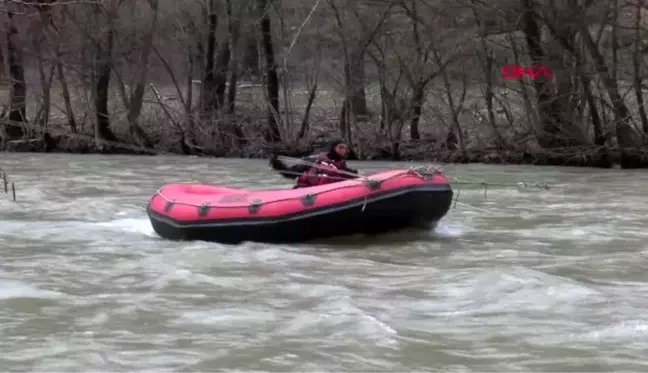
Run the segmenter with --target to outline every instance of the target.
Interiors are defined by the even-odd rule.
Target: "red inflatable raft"
[[[248,190],[201,184],[169,184],[161,187],[151,199],[147,209],[153,228],[161,237],[177,240],[200,240],[227,243],[239,243],[243,241],[270,242],[297,242],[342,235],[387,233],[409,227],[433,227],[450,209],[453,193],[446,177],[438,172],[428,175],[422,175],[415,171],[406,169],[387,171],[356,179],[307,188],[274,190]]]

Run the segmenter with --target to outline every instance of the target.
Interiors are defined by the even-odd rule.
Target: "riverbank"
[[[621,163],[621,156],[619,150],[593,146],[549,151],[541,149],[529,149],[499,150],[494,148],[470,146],[465,152],[449,150],[433,142],[403,142],[400,149],[400,156],[397,160],[385,149],[377,147],[367,147],[349,160],[384,161],[416,161],[442,163],[468,163],[536,165],[579,167],[610,168]],[[103,141],[99,148],[92,135],[62,133],[64,134],[48,135],[36,139],[8,141],[1,145],[0,150],[9,152],[92,154],[105,154],[152,155],[169,154],[227,158],[267,158],[274,153],[298,157],[318,151],[318,141],[291,148],[284,146],[272,146],[249,143],[236,149],[212,149],[192,147],[183,142],[176,144],[147,148],[132,143]],[[648,168],[648,154],[646,150],[637,149],[633,154]],[[320,144],[327,139],[320,139]]]

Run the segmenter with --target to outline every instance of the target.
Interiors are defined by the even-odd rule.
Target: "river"
[[[487,189],[462,187],[457,204],[434,232],[403,233],[380,238],[353,238],[299,245],[246,244],[230,246],[201,242],[170,242],[155,236],[144,210],[148,199],[164,182],[195,181],[259,188],[290,184],[268,170],[266,161],[205,159],[188,157],[152,157],[3,154],[0,163],[16,184],[17,202],[0,190],[0,367],[9,372],[66,371],[192,372],[197,371],[468,371],[648,371],[648,316],[648,173],[617,170],[473,165],[446,165],[445,172],[455,177],[496,182],[539,181],[557,185],[549,191],[492,186]],[[364,173],[404,164],[350,162]]]

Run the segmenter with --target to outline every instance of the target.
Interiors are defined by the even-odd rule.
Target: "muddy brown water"
[[[290,184],[268,170],[265,160],[220,160],[183,157],[148,157],[2,154],[0,164],[17,186],[17,203],[0,192],[0,367],[7,371],[181,371],[528,371],[646,371],[648,346],[648,174],[638,172],[508,166],[460,165],[443,167],[452,176],[510,184],[521,180],[548,182],[558,186],[546,192],[506,186],[490,186],[485,198],[482,188],[461,188],[459,202],[435,231],[399,234],[369,239],[357,237],[300,245],[245,244],[232,247],[203,242],[170,242],[154,234],[144,210],[148,197],[163,183],[181,181],[211,182],[233,186],[263,188]],[[363,172],[398,167],[404,164],[350,162]]]

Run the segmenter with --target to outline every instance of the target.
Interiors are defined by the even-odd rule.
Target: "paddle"
[[[290,162],[294,165],[299,165],[306,166],[323,170],[330,170],[324,165],[318,164],[317,162],[313,162],[302,159],[290,157],[284,155],[280,155],[273,158],[271,162],[275,168],[279,168],[275,162],[281,164],[283,169],[277,171],[283,174],[297,174],[293,176],[300,176],[302,172],[296,172],[290,171]],[[365,176],[342,170],[338,169],[334,171],[341,175],[349,176],[348,177],[328,176],[326,177],[333,178],[343,180],[347,180],[351,178],[355,179],[364,177]]]

